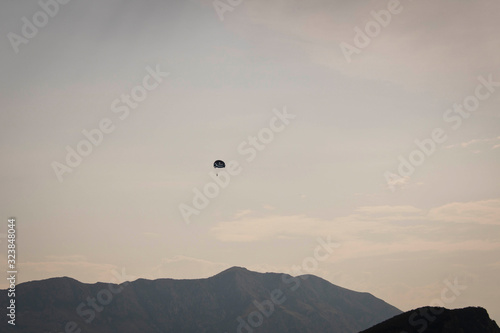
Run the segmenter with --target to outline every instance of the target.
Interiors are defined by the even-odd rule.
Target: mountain
[[[323,332],[350,333],[360,331],[401,313],[398,309],[367,293],[356,292],[336,286],[312,274],[295,277],[285,274],[252,272],[240,267],[233,267],[209,278],[192,280],[159,279],[154,281],[142,279],[117,285],[103,283],[85,284],[66,277],[23,283],[16,287],[16,332],[91,333],[117,332],[126,333],[132,332],[219,333],[229,332],[248,333],[256,332],[291,333]],[[4,309],[8,306],[7,292],[0,292],[0,307]],[[9,332],[6,320],[1,320],[0,332]]]
[[[478,307],[471,307],[460,309],[450,310],[437,307],[425,307],[412,310],[396,316],[360,333],[458,333],[500,333],[500,329],[497,325],[495,321],[491,320],[486,310]]]

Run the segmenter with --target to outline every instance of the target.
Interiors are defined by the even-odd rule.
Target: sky
[[[365,1],[315,0],[232,1],[184,0],[154,1],[43,1],[1,2],[0,92],[1,212],[2,269],[7,270],[7,218],[16,217],[18,283],[65,275],[83,282],[112,281],[114,271],[136,278],[206,278],[234,265],[257,271],[317,275],[341,287],[371,293],[404,311],[439,302],[449,308],[483,306],[494,320],[500,321],[500,174],[500,29],[498,1],[420,0]],[[215,177],[212,164],[221,158],[228,166]],[[335,244],[317,256],[320,244]]]

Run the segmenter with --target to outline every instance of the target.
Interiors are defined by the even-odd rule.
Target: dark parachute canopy
[[[216,160],[214,163],[214,168],[225,168],[225,163],[221,160]]]
[[[225,163],[221,160],[216,160],[214,163],[214,168],[216,169],[221,168],[225,168]],[[218,172],[216,174],[218,177]]]

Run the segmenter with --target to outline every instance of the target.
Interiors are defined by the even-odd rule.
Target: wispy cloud
[[[427,216],[432,220],[445,221],[449,222],[470,223],[487,224],[500,225],[500,199],[494,199],[492,200],[486,200],[482,201],[461,203],[457,202],[444,205],[430,210]]]
[[[500,147],[500,137],[490,138],[478,139],[474,139],[467,141],[444,146],[445,149],[466,148],[474,149],[473,152],[479,152],[481,151],[477,149],[477,147],[481,147],[482,148],[486,146],[491,146],[492,149],[496,149],[496,148]]]
[[[397,206],[384,205],[380,206],[364,206],[357,209],[358,212],[361,212],[366,214],[388,216],[404,214],[405,215],[416,215],[414,214],[420,215],[422,212],[422,210],[412,206],[407,205],[403,206]]]
[[[366,206],[358,208],[353,214],[328,220],[301,215],[289,216],[270,215],[266,216],[257,216],[251,214],[229,221],[222,222],[213,227],[211,231],[217,239],[223,242],[263,242],[286,237],[291,239],[324,235],[330,235],[344,245],[336,259],[379,255],[391,253],[423,251],[487,251],[500,249],[500,237],[490,235],[492,229],[500,225],[500,198],[482,201],[452,203],[426,210],[411,206]]]
[[[341,42],[352,42],[355,35],[354,27],[363,29],[368,21],[372,20],[370,12],[386,9],[386,2],[346,3],[335,1],[325,9],[324,1],[311,1],[306,8],[297,4],[299,1],[278,1],[273,3],[258,1],[247,4],[248,18],[255,25],[262,25],[279,36],[288,35],[291,43],[301,46],[311,61],[349,76],[363,79],[389,81],[407,85],[428,87],[431,83],[436,89],[446,89],[441,83],[463,77],[465,71],[468,75],[481,72],[483,63],[492,63],[494,50],[498,50],[498,45],[493,45],[486,35],[498,24],[492,12],[498,9],[498,3],[489,3],[490,8],[473,3],[444,0],[443,1],[422,3],[401,0],[402,12],[392,17],[392,21],[377,37],[372,40],[366,51],[361,54],[348,67],[339,46]],[[445,18],[439,14],[444,6],[454,13]],[[421,25],[421,17],[425,17],[434,24]],[[463,53],[464,57],[455,57],[457,50]],[[472,66],[468,59],[478,59]],[[388,58],[392,59],[390,65],[386,64]],[[294,6],[303,10],[291,10]],[[430,76],[434,78],[434,83],[429,81]],[[265,38],[272,38],[272,33]],[[478,49],[485,52],[478,53]]]

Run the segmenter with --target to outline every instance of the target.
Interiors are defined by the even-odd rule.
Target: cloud
[[[406,252],[435,251],[440,252],[471,251],[491,251],[500,249],[500,235],[492,234],[500,224],[500,198],[482,201],[472,202],[452,203],[426,210],[407,205],[393,206],[386,205],[376,206],[364,206],[357,209],[352,214],[329,220],[302,215],[284,216],[277,215],[261,216],[250,214],[232,220],[218,223],[210,231],[221,242],[262,242],[285,238],[297,239],[330,236],[343,247],[331,261],[344,260],[351,258]]]
[[[473,77],[485,70],[483,65],[467,66],[468,58],[473,57],[484,64],[491,64],[498,63],[489,54],[478,55],[478,50],[489,50],[493,47],[484,34],[498,24],[487,11],[487,6],[478,6],[474,3],[464,2],[459,3],[451,1],[422,2],[418,3],[402,2],[405,8],[403,12],[394,18],[392,22],[362,55],[359,66],[355,68],[360,71],[367,70],[367,74],[380,79],[386,79],[396,82],[422,85],[440,89],[435,84],[447,82],[451,83],[450,87],[455,90],[458,82],[462,81],[467,85],[468,77]],[[433,25],[421,25],[421,16],[433,21]],[[444,7],[451,14],[445,18],[440,14]],[[396,60],[388,66],[386,62],[388,58]],[[437,79],[432,83],[428,80],[432,77]],[[456,56],[457,52],[462,52],[461,58]]]
[[[403,206],[393,206],[385,205],[383,206],[364,206],[357,209],[358,212],[360,212],[372,215],[383,215],[404,214],[421,214],[422,210],[409,205]]]
[[[452,203],[439,207],[430,210],[428,215],[431,220],[467,223],[489,224],[500,225],[500,199],[494,199],[492,200],[488,200],[482,201],[461,203],[459,202]]]
[[[392,190],[396,188],[401,189],[406,188],[408,184],[409,184],[411,179],[409,176],[401,177],[401,176],[397,174],[391,173],[389,178],[387,178],[387,188]]]
[[[272,216],[258,217],[249,216],[235,221],[221,222],[210,230],[215,234],[217,238],[222,241],[233,242],[249,242],[269,239],[273,237],[286,236],[310,235],[315,233],[310,230],[319,227],[325,222],[318,219],[306,217],[305,215],[290,216],[270,215]]]
[[[389,81],[408,86],[432,90],[440,90],[445,89],[455,93],[457,85],[462,84],[466,87],[469,80],[485,70],[485,64],[491,64],[491,71],[499,61],[493,56],[499,52],[499,44],[491,41],[491,32],[498,28],[498,21],[493,13],[498,11],[500,5],[495,1],[487,1],[480,6],[473,2],[446,0],[430,2],[401,1],[402,13],[392,16],[391,22],[381,30],[359,54],[354,54],[352,63],[348,63],[340,49],[340,44],[344,42],[354,46],[355,28],[364,29],[367,23],[374,20],[371,13],[387,9],[387,1],[374,1],[362,3],[332,1],[326,6],[324,1],[317,0],[309,1],[306,7],[301,0],[268,2],[256,1],[245,5],[248,17],[253,26],[258,25],[263,26],[271,32],[264,37],[260,34],[253,38],[271,39],[275,36],[301,48],[311,62],[331,69],[342,74],[360,79]],[[421,17],[425,17],[428,24],[422,24]],[[248,30],[246,34],[252,34],[256,30]],[[441,15],[444,10],[450,15]]]
[[[244,210],[237,212],[235,215],[236,218],[239,218],[249,214],[253,211],[250,210]]]
[[[320,236],[330,234],[355,235],[365,232],[369,232],[374,234],[386,232],[399,227],[392,224],[396,222],[422,220],[425,212],[412,206],[384,206],[365,206],[358,208],[354,214],[336,218],[332,220],[328,220],[301,215],[293,215],[289,216],[277,215],[257,216],[255,212],[241,216],[237,214],[233,220],[219,223],[210,229],[217,239],[224,242],[249,242],[270,240],[274,238],[285,238],[292,239],[304,236]],[[407,228],[415,228],[414,225]]]
[[[498,147],[500,147],[500,144],[496,144],[500,141],[500,137],[494,137],[496,138],[475,139],[470,140],[465,142],[448,145],[443,148],[447,149],[462,148],[467,148],[471,146],[475,146],[476,147],[479,145],[483,144],[483,146],[487,144],[492,145],[493,143],[492,149],[494,149]],[[479,152],[477,149],[473,151],[474,153]]]

